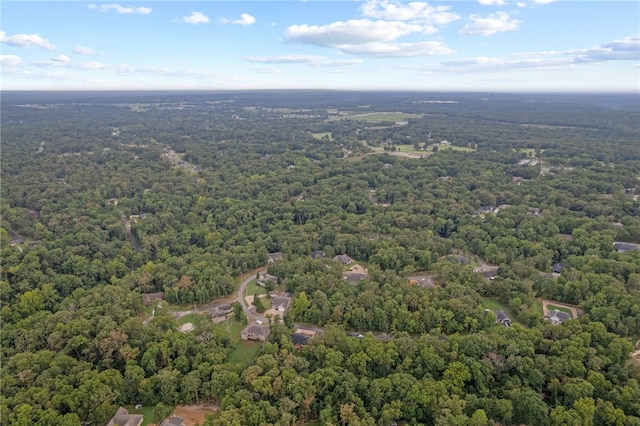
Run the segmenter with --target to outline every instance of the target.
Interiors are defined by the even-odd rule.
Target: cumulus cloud
[[[80,46],[76,46],[73,50],[74,53],[85,56],[96,55],[101,54],[101,52],[97,52],[97,51],[89,47],[78,45]]]
[[[234,20],[227,18],[222,17],[218,20],[222,24],[234,24],[244,26],[248,26],[254,24],[256,21],[255,17],[252,16],[246,13],[242,13],[239,19]]]
[[[16,34],[11,36],[7,36],[5,32],[0,32],[0,42],[10,46],[19,47],[35,47],[44,49],[49,50],[54,50],[56,49],[54,45],[50,43],[47,39],[42,37],[38,34]]]
[[[462,35],[479,35],[488,36],[496,33],[515,30],[518,28],[520,21],[513,19],[505,12],[497,12],[497,13],[489,15],[485,17],[477,15],[471,15],[470,18],[471,22],[465,25],[463,29],[458,33]]]
[[[23,61],[19,56],[15,55],[0,55],[0,63],[2,66],[11,67],[19,67],[25,64]]]
[[[323,67],[341,67],[355,65],[362,63],[363,61],[359,59],[351,59],[331,60],[324,56],[308,55],[283,55],[279,56],[269,56],[261,57],[251,56],[244,58],[250,62],[268,64],[306,64]]]
[[[147,7],[141,6],[137,7],[131,6],[123,6],[119,4],[88,4],[89,9],[98,10],[101,12],[107,12],[113,10],[120,14],[141,14],[146,15],[151,13],[152,9]]]
[[[640,34],[624,38],[620,40],[616,40],[602,45],[586,49],[570,51],[575,55],[576,62],[593,62],[600,61],[623,60],[640,60]]]
[[[391,58],[404,57],[428,56],[453,53],[453,50],[440,41],[425,41],[424,42],[406,43],[368,43],[359,45],[343,46],[341,50],[349,54]]]
[[[210,21],[209,17],[204,14],[204,13],[198,11],[194,11],[189,15],[182,18],[181,17],[182,22],[189,24],[194,24],[209,23]]]
[[[458,15],[449,11],[450,6],[432,6],[425,2],[418,1],[406,3],[390,0],[369,0],[360,8],[365,17],[396,21],[404,21],[434,25],[443,25],[460,19]]]
[[[54,62],[65,63],[70,63],[71,61],[71,59],[66,55],[62,54],[52,58],[53,63]]]
[[[324,26],[308,25],[292,25],[286,29],[284,36],[287,40],[297,42],[326,47],[336,47],[378,42],[387,42],[413,33],[422,32],[424,26],[396,21],[373,21],[366,19],[360,20],[338,21]]]
[[[478,0],[481,5],[486,6],[501,6],[506,4],[507,3],[503,0]]]

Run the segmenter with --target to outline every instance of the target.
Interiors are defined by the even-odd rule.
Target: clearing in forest
[[[218,407],[213,405],[208,405],[200,404],[202,405],[197,405],[177,406],[174,410],[173,414],[177,417],[179,417],[185,420],[185,425],[188,426],[202,425],[205,420],[205,416],[208,414],[214,414],[218,409]]]
[[[572,306],[548,300],[542,300],[543,315],[545,318],[549,317],[549,310],[557,310],[563,312],[571,313],[573,319],[578,319],[578,312],[576,308]]]

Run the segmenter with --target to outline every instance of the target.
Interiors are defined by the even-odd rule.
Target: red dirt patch
[[[218,409],[218,407],[213,405],[189,405],[187,406],[177,406],[173,412],[176,416],[181,418],[185,420],[186,426],[194,426],[197,424],[202,425],[204,422],[206,414],[211,414],[215,413]]]

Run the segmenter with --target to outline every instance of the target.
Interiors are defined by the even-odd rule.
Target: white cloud
[[[548,4],[556,0],[534,0],[535,3],[540,4]]]
[[[0,63],[2,66],[13,67],[19,67],[23,65],[24,65],[24,63],[20,57],[16,55],[0,55]]]
[[[344,46],[340,49],[344,52],[357,55],[363,55],[379,57],[405,57],[428,56],[453,53],[453,50],[440,41],[425,41],[424,42],[406,43],[370,43],[358,45]]]
[[[5,32],[0,31],[0,42],[1,42],[10,46],[19,47],[36,47],[48,50],[56,50],[55,46],[50,43],[46,38],[44,38],[37,34],[16,34],[11,36],[7,36]]]
[[[189,24],[194,24],[209,23],[210,21],[209,17],[204,14],[204,13],[198,11],[194,11],[189,15],[182,18],[181,17],[182,22]]]
[[[503,0],[479,0],[479,3],[484,6],[501,6],[506,4],[507,3]]]
[[[71,61],[71,59],[66,55],[62,54],[52,58],[53,63],[54,62],[65,63],[70,63]]]
[[[361,8],[362,12],[365,17],[399,21],[407,21],[415,23],[423,23],[433,25],[443,25],[460,19],[458,15],[449,11],[450,6],[432,6],[425,2],[415,1],[417,2],[402,3],[398,1],[390,0],[368,0]]]
[[[283,55],[279,56],[273,56],[261,57],[251,56],[244,58],[249,62],[269,64],[307,64],[322,67],[341,67],[355,65],[362,63],[363,61],[359,59],[351,59],[331,60],[324,56],[306,55]]]
[[[359,20],[340,21],[321,26],[310,25],[292,25],[287,28],[284,34],[286,40],[326,47],[348,46],[367,43],[392,41],[400,37],[423,31],[424,26],[395,21],[373,21],[365,19]]]
[[[234,24],[245,26],[251,25],[256,22],[256,19],[252,16],[248,14],[244,13],[242,13],[240,19],[233,21]]]
[[[602,45],[586,49],[570,51],[575,55],[576,62],[589,62],[619,60],[634,60],[638,61],[640,58],[640,34],[624,38],[620,40],[616,40]]]
[[[85,46],[79,45],[80,46],[76,46],[73,50],[73,52],[77,54],[86,56],[93,55],[101,54],[101,52],[98,52],[91,48]]]
[[[238,25],[247,26],[254,24],[257,20],[252,16],[248,14],[244,13],[242,13],[239,19],[233,20],[226,18],[223,17],[218,20],[220,24],[234,24]]]
[[[94,10],[98,10],[101,12],[107,12],[111,10],[115,10],[119,14],[141,14],[146,15],[151,13],[152,9],[147,7],[141,6],[137,7],[129,6],[124,6],[117,4],[89,4],[88,7]]]
[[[248,61],[251,62],[273,64],[285,64],[308,63],[312,63],[324,60],[327,58],[323,56],[305,55],[282,55],[280,56],[273,56],[261,57],[251,56],[244,58]]]
[[[510,18],[507,12],[497,12],[497,13],[489,15],[485,17],[474,15],[470,15],[471,22],[465,25],[463,29],[458,33],[462,35],[479,35],[488,36],[496,33],[515,30],[518,28],[520,21]]]

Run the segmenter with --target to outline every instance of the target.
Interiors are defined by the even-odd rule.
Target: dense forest
[[[637,96],[264,91],[260,92],[154,92],[2,93],[0,337],[0,422],[9,425],[104,425],[120,406],[149,406],[158,425],[178,405],[207,403],[217,408],[205,425],[493,425],[640,425],[640,359],[631,356],[640,346],[640,148],[640,104]],[[282,322],[271,318],[271,334],[254,356],[240,360],[230,321],[247,322],[240,309],[227,323],[214,324],[208,316],[196,316],[193,333],[181,333],[174,312],[231,298],[241,278],[266,269],[270,252],[283,257],[267,267],[280,289],[294,296]],[[579,316],[556,325],[546,318],[542,300],[573,307]],[[369,270],[357,283],[345,279],[345,266],[331,259],[344,253]],[[322,329],[304,348],[295,347],[290,337],[299,323]],[[141,294],[164,292],[165,304],[151,312]],[[511,315],[511,327],[497,323],[496,305]],[[431,276],[433,286],[416,285],[413,276]],[[489,280],[478,271],[496,271]]]

